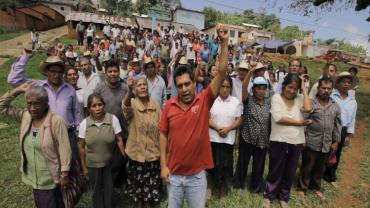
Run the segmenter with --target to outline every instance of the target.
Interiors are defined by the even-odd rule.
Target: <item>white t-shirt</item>
[[[114,39],[115,38],[119,36],[120,32],[121,32],[119,28],[114,28],[110,31],[112,31],[112,35]]]
[[[281,125],[276,123],[283,117],[286,117],[297,120],[302,120],[303,116],[301,110],[303,103],[303,96],[297,95],[294,99],[294,104],[291,109],[286,106],[280,94],[274,94],[271,100],[271,128],[270,141],[284,142],[290,144],[301,144],[305,143],[304,130],[304,126],[295,126]]]
[[[94,33],[94,29],[92,27],[91,29],[87,28],[86,31],[86,36],[89,37],[93,37]]]
[[[84,139],[86,138],[87,120],[86,118],[80,123],[79,128],[79,138]],[[112,126],[115,134],[119,134],[122,130],[119,121],[116,116],[112,115]],[[95,122],[96,126],[100,127],[102,125],[102,121],[101,123],[96,123]]]
[[[217,97],[210,111],[210,118],[217,126],[222,127],[228,127],[234,122],[237,117],[241,117],[243,110],[243,105],[236,97],[230,96],[224,101],[219,97]],[[218,133],[213,129],[209,128],[209,133],[211,142],[231,144],[231,145],[234,144],[236,135],[236,130],[231,130],[228,134],[226,138],[224,138],[220,137]]]

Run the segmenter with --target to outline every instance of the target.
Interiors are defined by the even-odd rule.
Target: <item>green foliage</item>
[[[21,35],[25,33],[26,33],[26,31],[14,29],[15,28],[5,27],[0,27],[0,42],[3,41],[7,40],[12,39]]]
[[[294,25],[290,26],[287,26],[279,31],[277,34],[277,38],[282,40],[286,40],[288,41],[296,39],[303,39],[307,34],[307,32],[301,31],[298,26]]]
[[[334,38],[330,38],[326,40],[318,40],[320,44],[329,46],[333,49],[337,49],[342,50],[348,52],[360,54],[366,54],[366,50],[363,46],[359,45],[355,45],[351,43],[344,40],[338,40]]]
[[[223,23],[239,25],[239,24],[244,23],[260,25],[264,30],[271,32],[277,32],[280,28],[280,20],[274,15],[268,15],[261,13],[256,13],[252,10],[244,10],[243,14],[237,13],[223,13],[218,11],[211,7],[206,7],[202,10],[205,14],[205,28],[216,25],[218,23]]]

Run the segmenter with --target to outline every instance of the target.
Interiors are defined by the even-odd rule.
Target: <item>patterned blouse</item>
[[[271,98],[265,98],[263,105],[259,104],[254,96],[249,95],[247,99],[244,103],[243,122],[241,128],[241,135],[245,142],[256,146],[263,149],[268,147],[269,143],[269,137],[271,129],[270,118]]]

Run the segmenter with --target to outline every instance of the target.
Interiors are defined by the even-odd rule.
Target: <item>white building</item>
[[[205,15],[203,12],[192,10],[181,8],[177,8],[173,13],[173,19],[172,17],[173,22],[181,23],[185,24],[189,24],[193,25],[199,29],[199,30],[203,30],[204,29],[205,19]]]

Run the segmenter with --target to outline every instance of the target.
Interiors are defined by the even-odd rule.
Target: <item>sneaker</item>
[[[282,208],[289,208],[288,203],[288,202],[281,200],[280,199],[280,204]]]
[[[263,203],[263,208],[271,208],[271,203],[270,199],[266,198],[264,198]]]

